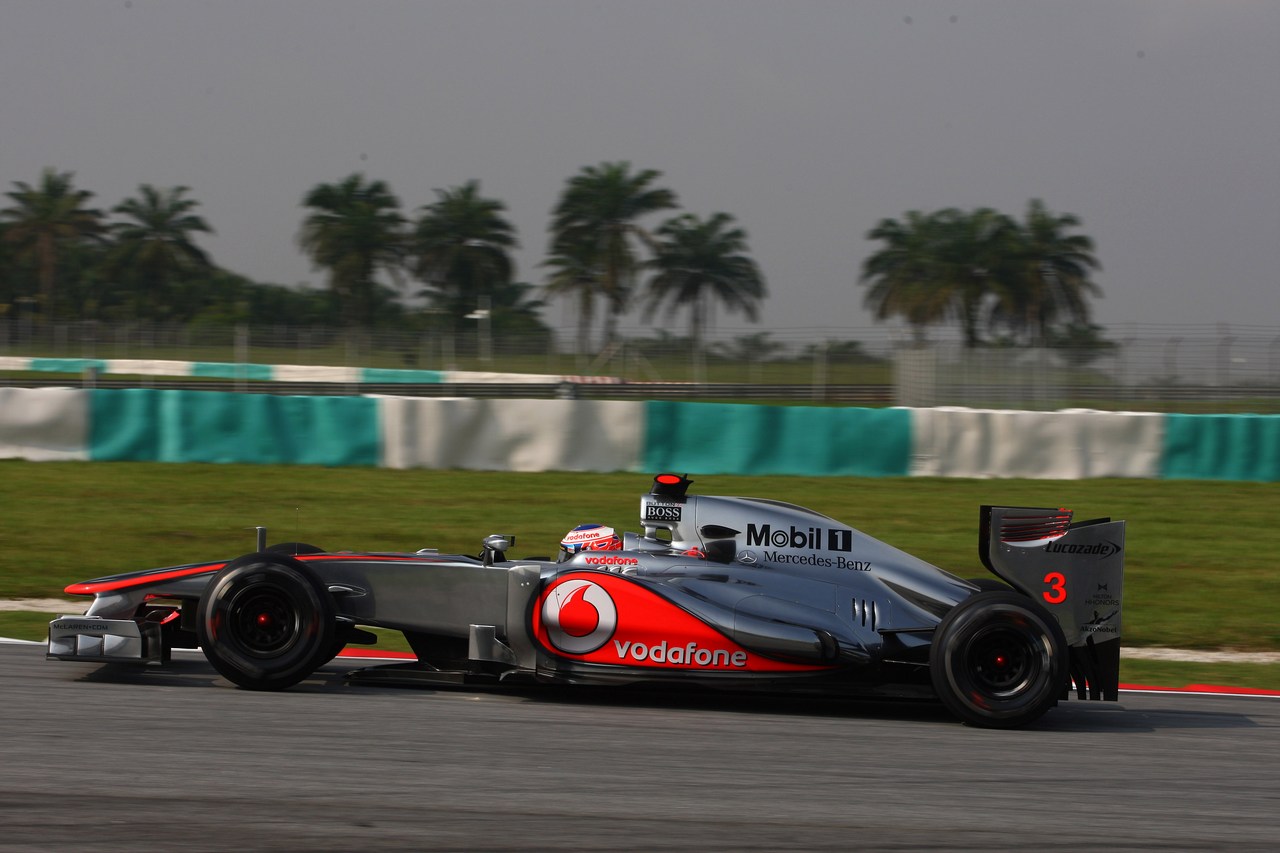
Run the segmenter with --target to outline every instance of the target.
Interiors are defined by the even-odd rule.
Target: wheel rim
[[[230,637],[244,653],[257,657],[273,657],[288,650],[297,642],[301,622],[298,609],[292,598],[283,590],[271,584],[255,584],[239,592],[228,604],[226,623]]]
[[[1036,683],[1046,665],[1043,646],[1034,632],[1012,625],[988,626],[977,632],[965,646],[964,666],[974,690],[996,701],[1015,697]]]

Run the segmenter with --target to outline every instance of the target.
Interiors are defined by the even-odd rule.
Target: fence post
[[[826,386],[828,379],[828,354],[829,340],[825,340],[814,349],[814,378],[812,396],[814,400],[824,400],[826,395]]]
[[[1166,342],[1165,349],[1165,370],[1167,375],[1166,382],[1175,385],[1179,384],[1178,367],[1178,350],[1182,339],[1178,337],[1172,337]]]
[[[1221,339],[1218,347],[1217,360],[1217,383],[1221,388],[1230,384],[1230,372],[1231,350],[1234,340],[1233,336],[1227,335]]]
[[[235,370],[236,382],[236,391],[241,392],[245,391],[245,383],[247,372],[247,364],[249,357],[249,348],[250,334],[247,324],[238,324],[235,329],[234,347],[236,366]]]

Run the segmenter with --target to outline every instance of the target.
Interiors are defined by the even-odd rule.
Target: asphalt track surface
[[[197,655],[149,670],[45,661],[43,646],[0,644],[0,851],[16,850],[760,850],[1275,850],[1280,836],[1280,698],[1123,693],[1119,704],[1066,702],[1027,730],[989,731],[960,726],[934,705],[657,696],[613,698],[579,692],[499,693],[348,685],[341,674],[361,662],[340,661],[283,694],[234,690]]]

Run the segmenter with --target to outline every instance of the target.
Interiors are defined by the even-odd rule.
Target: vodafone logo
[[[561,651],[572,654],[584,654],[597,650],[606,644],[617,628],[617,611],[612,599],[605,589],[590,580],[578,578],[563,581],[550,589],[542,605],[541,618],[551,644]]]
[[[602,539],[606,539],[614,535],[614,529],[609,527],[595,527],[584,530],[573,530],[562,539],[563,544],[577,544],[593,542]]]
[[[588,556],[583,559],[583,562],[588,565],[638,565],[640,561],[636,558],[625,557],[619,556],[606,555],[602,556]]]

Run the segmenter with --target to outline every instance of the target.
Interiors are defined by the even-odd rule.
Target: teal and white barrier
[[[524,471],[678,471],[690,473],[1064,479],[1108,477],[1280,481],[1280,415],[1170,415],[1146,413],[989,411],[958,409],[883,409],[621,401],[289,396],[147,389],[110,390],[0,388],[0,458],[107,461],[218,462]]]
[[[537,384],[554,384],[563,381],[619,381],[610,377],[577,377],[552,374],[503,373],[497,372],[372,368],[313,365],[277,365],[250,363],[130,359],[59,358],[0,356],[0,370],[61,373],[82,375],[89,371],[102,375],[192,377],[262,381],[318,382],[358,384],[524,383]]]
[[[644,404],[645,438],[642,469],[646,471],[852,476],[908,476],[912,447],[911,409],[780,406],[652,401]]]
[[[35,461],[64,461],[87,460],[89,456],[90,399],[87,393],[79,389],[45,388],[27,389],[0,387],[0,458],[17,458]]]
[[[632,401],[379,397],[381,466],[392,468],[442,468],[530,472],[543,471],[595,471],[640,470],[646,404]]]
[[[378,403],[373,398],[241,394],[145,389],[89,390],[88,458],[93,461],[130,461],[295,464],[335,466],[379,464]]]
[[[1162,414],[1083,411],[1045,412],[940,408],[912,410],[912,475],[967,478],[1010,477],[1045,479],[1080,479],[1110,477],[1151,478],[1160,477],[1165,420]]]

